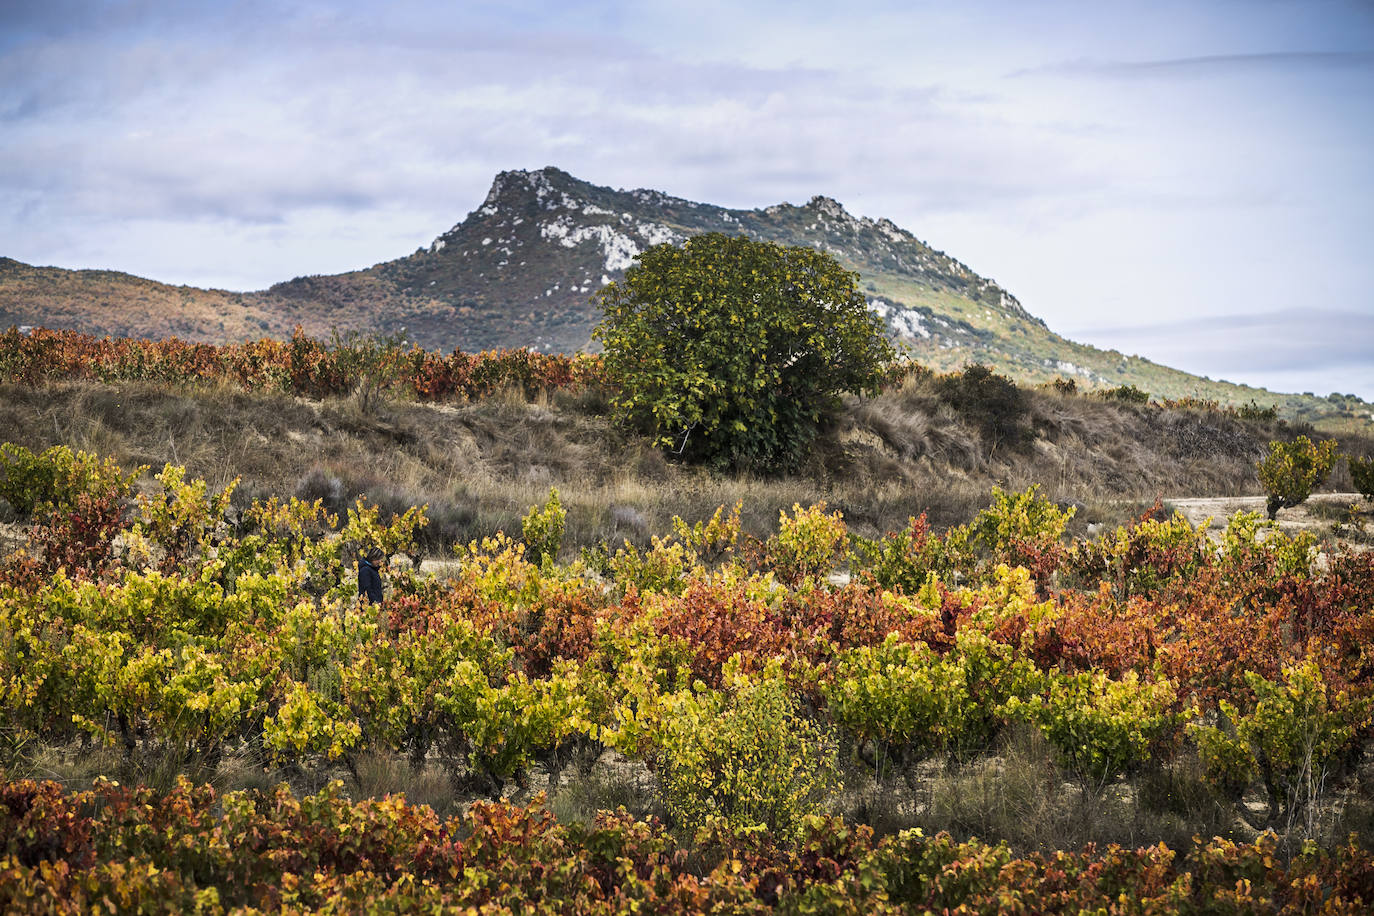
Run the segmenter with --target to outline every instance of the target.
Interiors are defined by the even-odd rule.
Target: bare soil
[[[1348,536],[1356,532],[1361,524],[1367,529],[1374,529],[1374,513],[1370,504],[1357,493],[1315,493],[1300,506],[1279,510],[1276,520],[1280,531],[1290,535],[1308,531],[1320,538],[1359,542],[1365,539]],[[1168,498],[1164,500],[1165,506],[1178,511],[1195,527],[1210,519],[1209,530],[1219,532],[1224,529],[1232,516],[1242,512],[1266,513],[1266,496],[1235,496]],[[1342,523],[1343,535],[1338,535],[1334,529],[1338,523]],[[1348,514],[1352,505],[1357,507],[1354,517]]]

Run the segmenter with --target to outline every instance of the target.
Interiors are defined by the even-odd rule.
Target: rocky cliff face
[[[900,340],[948,348],[967,347],[979,338],[977,326],[933,307],[939,299],[953,299],[1009,319],[1038,324],[1007,291],[888,221],[855,218],[833,199],[818,196],[801,206],[781,204],[758,210],[732,210],[643,189],[624,191],[591,185],[553,167],[535,171],[500,172],[481,206],[423,250],[364,272],[393,286],[407,301],[413,335],[437,341],[445,332],[433,319],[452,310],[457,321],[447,329],[469,347],[524,345],[566,351],[586,347],[599,314],[589,298],[604,284],[619,278],[644,248],[713,230],[791,245],[807,244],[827,251],[867,278],[890,276],[910,285],[903,295],[881,294],[870,280],[870,302]],[[273,288],[285,294],[291,283]]]

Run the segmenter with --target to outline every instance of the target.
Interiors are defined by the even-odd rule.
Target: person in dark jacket
[[[360,598],[366,598],[370,603],[379,604],[383,601],[383,590],[380,569],[383,563],[385,555],[381,548],[374,546],[368,550],[365,556],[361,557],[358,562],[358,592]]]

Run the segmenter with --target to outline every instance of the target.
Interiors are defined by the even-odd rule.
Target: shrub
[[[161,486],[160,492],[140,495],[137,519],[132,527],[130,545],[131,553],[141,553],[145,562],[155,562],[163,572],[174,573],[196,558],[206,556],[218,529],[224,524],[237,478],[218,494],[209,493],[208,482],[200,478],[186,482],[184,468],[168,464],[155,478]],[[157,547],[156,557],[151,549]]]
[[[46,577],[62,569],[75,578],[99,578],[112,563],[111,541],[123,528],[123,509],[113,494],[95,495],[80,492],[72,505],[61,508],[52,507],[46,515],[40,513],[35,516],[35,526],[30,535],[30,543],[43,557],[34,570]]]
[[[1258,765],[1247,741],[1234,734],[1234,722],[1240,719],[1233,705],[1222,700],[1219,708],[1231,727],[1195,725],[1190,728],[1202,766],[1204,780],[1223,797],[1233,800],[1239,800],[1256,776]]]
[[[532,563],[540,566],[546,558],[550,562],[555,562],[563,540],[566,516],[566,511],[562,505],[556,488],[551,488],[548,497],[543,507],[532,507],[522,520],[522,534],[526,549],[525,556]]]
[[[1369,715],[1371,701],[1355,699],[1344,692],[1329,689],[1316,663],[1310,659],[1301,664],[1285,667],[1280,680],[1272,681],[1251,671],[1246,678],[1257,699],[1251,713],[1238,717],[1234,709],[1226,710],[1235,721],[1238,737],[1249,744],[1270,797],[1271,809],[1282,799],[1290,810],[1317,796],[1326,777],[1337,767]]]
[[[1038,485],[1034,485],[1019,493],[1003,491],[999,486],[992,489],[992,503],[975,517],[970,527],[973,541],[997,553],[1003,552],[1018,542],[1043,543],[1057,543],[1076,511],[1073,507],[1061,508],[1040,494]]]
[[[1237,410],[1237,416],[1242,420],[1272,423],[1278,419],[1278,406],[1261,407],[1253,399],[1248,403],[1240,406]]]
[[[973,363],[960,372],[940,377],[936,383],[936,390],[945,402],[979,426],[981,434],[994,450],[1000,444],[1018,445],[1029,435],[1029,427],[1026,421],[1028,410],[1024,393],[1010,378],[993,372],[988,366]]]
[[[400,554],[412,555],[418,553],[417,532],[429,524],[426,505],[408,508],[402,513],[388,513],[389,517],[384,523],[381,506],[368,504],[364,497],[358,497],[354,507],[347,510],[346,523],[340,531],[340,541],[348,556],[368,546],[379,546],[388,557]]]
[[[906,643],[894,632],[879,646],[861,646],[843,653],[836,658],[834,676],[821,684],[828,710],[835,721],[861,741],[873,741],[879,778],[883,769],[883,758],[888,752],[903,760],[907,749],[935,750],[953,747],[962,741],[971,705],[964,669],[952,660],[940,660],[924,643]]]
[[[778,533],[768,541],[768,554],[775,572],[781,580],[793,584],[818,580],[827,574],[846,542],[846,530],[841,512],[826,513],[826,503],[822,502],[805,509],[794,503],[792,519],[784,511],[780,512]]]
[[[81,493],[97,497],[108,495],[116,499],[126,496],[131,490],[133,481],[145,468],[138,468],[126,475],[110,458],[103,461],[93,454],[59,445],[37,454],[24,447],[4,442],[0,447],[0,499],[7,501],[21,518],[27,519],[43,506],[59,509],[72,507]]]
[[[1132,384],[1125,384],[1099,392],[1101,397],[1106,400],[1112,400],[1126,403],[1143,404],[1148,403],[1150,397],[1149,393],[1136,387]]]
[[[686,548],[696,553],[700,561],[707,564],[726,560],[734,555],[741,531],[741,511],[744,503],[738,500],[727,517],[724,513],[724,504],[718,507],[709,520],[697,522],[689,527],[684,520],[676,516],[672,520],[675,535]]]
[[[1258,477],[1268,496],[1267,511],[1270,520],[1275,519],[1279,509],[1297,506],[1306,500],[1313,489],[1325,480],[1334,463],[1337,443],[1333,439],[1314,443],[1305,436],[1299,436],[1291,442],[1272,441],[1269,446],[1269,453],[1257,466]]]
[[[681,827],[692,830],[720,822],[734,830],[764,830],[774,836],[791,836],[798,832],[805,816],[814,812],[836,783],[835,749],[817,726],[798,715],[792,695],[776,666],[760,675],[744,678],[736,669],[725,672],[730,692],[682,693],[673,698],[677,707],[664,721],[657,754],[659,785],[665,807]]]
[[[1367,500],[1374,501],[1374,457],[1365,457],[1349,456],[1348,461],[1352,482],[1358,492]]]
[[[334,330],[329,354],[333,371],[343,389],[350,388],[365,411],[373,406],[382,392],[396,381],[401,366],[420,366],[417,356],[422,357],[423,352],[406,350],[404,332],[382,336],[369,336],[353,330],[342,334]]]
[[[361,741],[361,728],[341,704],[312,692],[303,684],[291,681],[283,691],[284,699],[274,715],[265,716],[263,726],[263,744],[275,760],[290,762],[307,755],[322,755],[331,761],[342,757]]]
[[[687,578],[694,568],[696,560],[692,551],[671,537],[661,538],[655,535],[651,539],[651,546],[642,552],[628,541],[608,560],[608,565],[615,581],[623,592],[631,586],[642,592],[680,593],[686,584]]]
[[[581,721],[571,679],[561,676],[532,681],[519,671],[508,676],[504,685],[492,686],[490,673],[472,659],[463,659],[447,671],[436,688],[435,703],[451,747],[467,749],[469,766],[485,780],[489,789],[499,791],[505,779],[522,771],[537,753],[555,747],[572,733],[573,724]]]
[[[982,511],[967,525],[951,530],[945,539],[951,554],[965,553],[980,561],[981,572],[989,572],[999,564],[1026,567],[1042,587],[1057,567],[1063,551],[1060,540],[1076,509],[1061,508],[1040,494],[1038,484],[1019,493],[1003,491],[999,486],[992,489],[992,504]]]
[[[870,539],[855,535],[850,560],[852,570],[868,573],[881,588],[897,589],[909,595],[914,594],[925,585],[931,575],[948,582],[953,571],[953,562],[944,541],[931,530],[924,512],[920,517],[910,518],[906,531],[889,533],[881,539]]]
[[[1047,693],[1028,702],[1014,696],[1006,705],[1007,716],[1035,723],[1071,770],[1093,783],[1102,784],[1120,774],[1138,768],[1152,758],[1152,750],[1167,742],[1176,731],[1181,717],[1171,711],[1178,696],[1170,681],[1141,682],[1133,670],[1120,681],[1113,681],[1100,671],[1060,676],[1051,680]]]
[[[1119,595],[1150,595],[1169,584],[1181,580],[1191,580],[1215,550],[1204,524],[1195,529],[1181,513],[1176,512],[1172,518],[1162,519],[1143,517],[1131,527],[1122,527],[1104,534],[1095,541],[1075,541],[1065,568],[1085,583],[1109,581]]]
[[[659,446],[711,464],[772,471],[796,465],[815,437],[821,417],[832,410],[842,392],[876,391],[895,352],[857,285],[857,275],[843,269],[830,255],[805,247],[788,247],[710,232],[687,240],[682,246],[657,245],[642,253],[620,282],[607,285],[599,295],[604,317],[594,336],[605,344],[605,370],[618,389],[612,401],[617,416],[648,431]]]

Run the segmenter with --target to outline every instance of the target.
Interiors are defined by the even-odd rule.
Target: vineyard
[[[1158,512],[1085,541],[1064,536],[1072,514],[1037,491],[993,491],[990,505],[966,523],[939,533],[918,516],[903,530],[865,539],[825,504],[792,507],[765,539],[743,533],[738,504],[635,544],[567,550],[558,492],[530,510],[520,530],[455,546],[442,576],[422,571],[416,545],[426,508],[388,514],[363,500],[336,516],[318,502],[271,498],[244,505],[170,464],[154,475],[59,446],[39,454],[7,443],[0,451],[0,495],[24,521],[25,543],[5,557],[0,589],[0,760],[9,778],[0,812],[0,890],[6,910],[474,908],[481,912],[791,912],[1366,911],[1374,900],[1374,819],[1364,758],[1374,721],[1374,555],[1283,534],[1256,515],[1237,515],[1219,535]],[[967,796],[1012,782],[1016,747],[1044,748],[1038,779],[1055,802],[1119,826],[1122,844],[1068,848],[1059,837],[1000,836]],[[442,773],[449,814],[393,797],[349,799],[377,759],[413,773]],[[560,802],[609,770],[647,774],[637,810],[555,819]],[[107,781],[75,793],[39,778],[54,758],[115,760],[111,776],[137,772],[150,789]],[[391,557],[382,604],[358,603],[354,560],[371,545]],[[286,787],[223,791],[227,763],[244,760]]]
[[[73,331],[36,328],[22,332],[14,326],[0,333],[0,380],[28,387],[67,381],[148,382],[179,388],[221,384],[249,392],[269,392],[315,398],[355,394],[395,396],[423,402],[474,400],[512,390],[528,396],[555,391],[606,387],[607,375],[601,356],[594,354],[551,354],[525,349],[440,353],[406,342],[403,335],[380,338],[351,333],[326,342],[297,330],[288,341],[267,338],[239,344],[194,343],[177,339],[104,338]],[[1166,409],[1189,409],[1272,422],[1279,416],[1276,408],[1252,404],[1235,407],[1196,397],[1152,400],[1147,392],[1125,385],[1098,392],[1106,401],[1147,404]],[[916,362],[892,364],[885,375],[889,385],[911,375],[932,376],[932,371]],[[1070,395],[1079,391],[1074,381],[1059,378],[1047,387]],[[962,372],[941,377],[957,389]],[[980,378],[993,376],[985,367],[979,367]]]
[[[175,339],[99,338],[77,332],[38,328],[24,334],[14,327],[0,334],[0,379],[26,385],[75,380],[158,382],[177,386],[226,384],[248,391],[269,391],[317,398],[363,391],[372,394],[383,391],[401,393],[425,402],[475,398],[510,388],[528,392],[585,386],[602,378],[601,362],[597,357],[553,355],[517,349],[470,354],[458,351],[445,355],[403,343],[400,338],[371,338],[353,334],[326,343],[297,330],[288,342],[267,338],[243,344],[216,345],[192,343]]]

